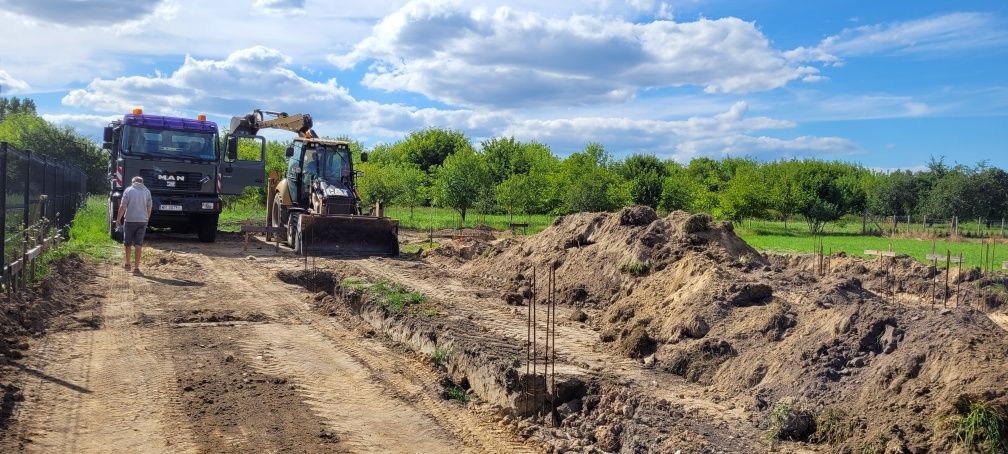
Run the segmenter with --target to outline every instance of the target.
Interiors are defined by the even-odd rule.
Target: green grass
[[[467,213],[466,221],[463,225],[457,212],[451,209],[432,207],[423,207],[415,208],[411,218],[408,207],[389,206],[385,212],[386,216],[399,220],[401,227],[409,229],[425,230],[432,227],[436,229],[448,229],[461,227],[472,227],[483,224],[497,230],[509,230],[509,223],[528,223],[529,225],[525,231],[529,234],[536,233],[544,229],[552,223],[555,217],[550,215],[523,215],[515,214],[513,218],[505,214],[489,214],[485,215],[474,212]],[[519,227],[518,232],[523,232]]]
[[[998,453],[1008,449],[1008,418],[1000,411],[988,402],[980,401],[970,402],[969,410],[963,415],[957,418],[952,427],[953,433],[958,443],[968,449],[980,448],[982,452],[991,453]]]
[[[439,366],[444,366],[447,364],[447,360],[452,350],[445,348],[437,348],[431,353],[431,358],[434,363]]]
[[[379,279],[372,283],[349,277],[341,280],[339,287],[363,291],[370,295],[393,313],[401,312],[408,308],[415,307],[419,308],[427,303],[427,298],[423,293],[407,291],[398,284],[390,282],[384,279]],[[424,315],[431,317],[438,315],[439,311],[434,305],[423,308]]]
[[[64,257],[75,253],[96,260],[106,260],[117,256],[121,254],[118,244],[110,238],[107,222],[107,198],[100,196],[91,196],[77,212],[69,230],[69,239],[55,248],[42,255],[37,263],[35,272],[36,278],[43,278],[49,271],[52,263]]]
[[[238,232],[242,223],[250,220],[254,222],[264,222],[266,218],[265,204],[259,203],[254,197],[240,196],[242,197],[225,198],[222,210],[219,217],[218,227],[220,231],[231,232]]]
[[[782,427],[793,415],[796,410],[793,404],[787,400],[780,400],[774,404],[767,415],[768,421],[768,426],[764,434],[765,439],[773,446],[779,438]]]
[[[469,397],[466,391],[460,387],[456,385],[452,385],[446,388],[446,392],[449,399],[453,400],[461,404],[465,404],[469,401]]]
[[[790,225],[788,230],[784,230],[780,223],[761,223],[754,221],[742,226],[736,226],[735,232],[757,250],[793,253],[811,253],[818,249],[820,238],[827,253],[832,249],[833,252],[843,251],[849,255],[865,257],[864,250],[892,250],[901,255],[908,255],[922,262],[928,262],[926,258],[932,249],[932,240],[908,238],[892,238],[861,235],[859,224],[856,232],[838,232],[826,233],[820,236],[812,235],[802,224]],[[966,239],[959,241],[951,241],[938,238],[935,242],[935,252],[944,255],[948,249],[954,257],[963,254],[964,267],[981,266],[983,260],[982,256],[985,246],[978,240]],[[994,269],[1001,269],[1002,261],[1008,260],[1008,243],[998,243],[994,248],[993,259]]]
[[[630,262],[624,264],[620,267],[620,271],[626,274],[629,274],[637,277],[641,277],[649,274],[651,266],[649,261],[645,261],[643,262],[636,261]]]

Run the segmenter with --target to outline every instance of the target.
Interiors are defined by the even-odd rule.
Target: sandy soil
[[[466,408],[438,396],[437,375],[422,358],[346,329],[339,322],[310,310],[308,292],[272,277],[276,270],[300,265],[296,259],[267,247],[243,253],[240,243],[224,241],[211,245],[161,238],[154,241],[146,259],[146,276],[132,276],[112,264],[99,265],[91,282],[79,283],[79,292],[96,300],[101,323],[94,329],[59,330],[30,339],[23,359],[4,363],[3,376],[24,394],[0,440],[0,452],[526,452],[532,447],[496,425],[484,408]]]

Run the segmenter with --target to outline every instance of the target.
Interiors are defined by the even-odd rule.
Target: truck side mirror
[[[110,151],[112,150],[113,132],[113,127],[105,127],[103,133],[103,141],[102,148]]]
[[[288,158],[289,158],[293,157],[294,151],[293,147],[290,147],[290,146],[286,148],[285,152],[285,156]]]
[[[237,139],[232,136],[227,136],[226,143],[226,152],[225,156],[227,161],[233,161],[237,160],[238,152],[238,148]]]
[[[368,162],[368,153],[366,152],[361,152],[360,156],[361,162]]]

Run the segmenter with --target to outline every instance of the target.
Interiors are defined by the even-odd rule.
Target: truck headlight
[[[345,197],[348,196],[348,192],[344,189],[333,186],[327,186],[325,189],[325,196],[341,196]]]

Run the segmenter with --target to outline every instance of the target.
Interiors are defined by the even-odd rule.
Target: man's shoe
[[[134,268],[132,272],[132,274],[138,276],[143,275],[139,268]]]
[[[130,271],[131,267],[132,266],[128,263],[125,263],[123,266],[126,271]]]

